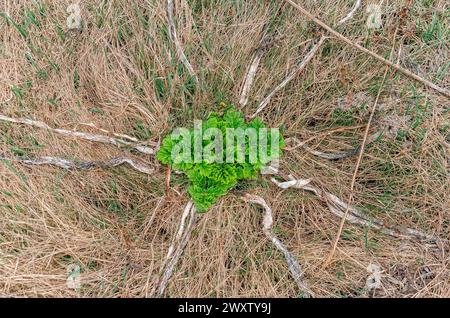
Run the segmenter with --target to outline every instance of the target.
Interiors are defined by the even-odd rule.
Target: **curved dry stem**
[[[184,50],[178,38],[176,30],[173,16],[174,12],[174,9],[173,0],[167,0],[167,13],[169,32],[171,40],[174,42],[179,60],[181,61],[188,71],[189,73],[195,80],[198,84],[198,79],[196,74],[192,66],[188,60],[184,52]]]
[[[28,165],[48,165],[70,170],[91,170],[99,168],[104,169],[115,167],[125,164],[127,164],[134,169],[138,171],[149,175],[153,174],[155,170],[143,162],[133,159],[126,157],[115,157],[106,161],[73,161],[57,157],[44,156],[31,159],[26,159],[14,157],[9,157],[0,153],[0,160],[4,160],[18,163]]]
[[[247,71],[242,87],[240,95],[239,103],[241,107],[244,107],[248,102],[248,95],[250,91],[250,89],[252,85],[263,54],[262,50],[257,50]]]
[[[88,133],[76,131],[57,128],[53,128],[41,121],[37,121],[25,118],[16,118],[5,116],[0,114],[0,121],[4,121],[13,123],[22,124],[43,129],[48,130],[52,132],[66,136],[73,137],[89,141],[102,143],[114,145],[119,147],[124,146],[130,147],[135,150],[141,153],[146,154],[153,154],[157,151],[153,148],[149,147],[140,145],[136,145],[132,143],[119,138],[115,138],[107,136]]]
[[[255,51],[253,58],[247,70],[241,89],[239,103],[242,108],[248,103],[248,96],[261,61],[261,60],[265,53],[267,53],[272,46],[275,40],[271,34],[269,34],[267,29],[269,24],[266,23],[262,33],[261,39],[258,47]]]
[[[156,296],[161,298],[164,294],[170,278],[172,275],[175,267],[184,251],[196,222],[197,220],[197,213],[192,201],[191,199],[187,204],[182,215],[177,233],[169,249],[164,263],[161,269],[161,278],[157,285]]]
[[[245,201],[257,204],[261,206],[264,210],[263,225],[263,231],[266,236],[274,245],[284,256],[288,265],[289,270],[292,276],[297,284],[299,289],[304,293],[304,297],[309,297],[313,296],[313,292],[309,289],[308,285],[302,280],[303,272],[297,260],[282,242],[275,235],[272,231],[273,223],[273,219],[272,212],[271,208],[267,205],[266,201],[261,197],[256,195],[246,194],[243,198]]]
[[[285,182],[280,182],[273,178],[270,179],[274,184],[283,189],[293,188],[305,190],[313,193],[321,200],[326,203],[331,212],[340,218],[345,217],[345,220],[351,223],[374,228],[384,233],[397,238],[406,239],[414,239],[422,241],[429,241],[431,242],[446,241],[439,238],[415,229],[389,226],[379,220],[370,218],[364,215],[354,207],[347,204],[336,196],[311,184],[313,180],[309,179],[296,179],[289,175],[288,178],[289,180]],[[348,210],[347,214],[344,212]]]
[[[264,26],[259,44],[255,51],[251,62],[247,69],[243,82],[240,94],[239,103],[240,107],[244,107],[248,102],[248,96],[261,61],[262,58],[279,38],[275,38],[277,37],[269,31],[271,22],[267,21]],[[272,19],[276,19],[281,13],[286,5],[280,6]]]

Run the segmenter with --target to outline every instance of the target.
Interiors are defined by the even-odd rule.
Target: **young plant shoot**
[[[171,134],[165,137],[157,154],[157,158],[161,163],[169,165],[173,170],[184,172],[190,181],[188,191],[198,212],[205,212],[222,196],[232,189],[240,180],[255,179],[261,170],[274,163],[278,163],[282,148],[285,143],[278,129],[268,129],[260,119],[256,118],[246,123],[243,114],[231,107],[221,115],[212,112],[205,121],[195,121],[194,129],[179,128],[174,130]]]

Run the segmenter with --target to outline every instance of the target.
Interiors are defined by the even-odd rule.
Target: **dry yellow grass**
[[[321,31],[297,11],[279,1],[175,1],[175,14],[178,36],[199,79],[197,88],[178,58],[168,36],[165,1],[80,1],[83,26],[82,33],[66,32],[67,3],[53,0],[29,1],[2,1],[0,11],[9,14],[0,18],[0,114],[37,119],[56,127],[99,133],[88,122],[106,130],[135,136],[144,142],[156,142],[174,127],[190,125],[194,118],[203,118],[223,100],[237,104],[245,71],[260,40],[260,33],[266,21],[274,21],[272,29],[282,35],[261,61],[244,113],[251,116],[261,100],[280,82],[308,49],[308,40],[318,37]],[[125,167],[85,172],[69,171],[48,167],[28,167],[0,160],[0,294],[6,296],[79,297],[150,297],[188,195],[183,178],[173,174],[170,193],[165,193],[165,172],[162,167],[151,177]],[[265,179],[244,184],[226,196],[200,219],[167,289],[168,297],[295,297],[300,296],[282,257],[267,241],[261,230],[261,211],[240,199],[247,192],[263,196],[274,211],[276,233],[300,261],[311,289],[321,297],[450,297],[450,272],[449,245],[396,240],[371,229],[346,224],[336,252],[329,266],[319,271],[330,250],[340,222],[323,203],[309,193],[295,190],[281,191]],[[450,166],[450,115],[448,99],[403,76],[390,72],[381,95],[371,134],[386,126],[389,131],[365,150],[355,185],[354,204],[366,213],[394,225],[409,226],[448,240],[450,236],[449,170]],[[348,150],[360,143],[372,104],[386,69],[380,63],[334,39],[328,39],[304,71],[276,95],[260,115],[270,127],[283,127],[285,136],[306,140],[312,138],[309,147],[328,152]],[[449,7],[445,0],[384,1],[382,30],[367,30],[365,7],[339,32],[386,58],[394,42],[395,58],[405,67],[443,87],[449,89]],[[123,154],[125,150],[64,137],[26,126],[0,123],[0,153],[12,156],[55,156],[85,160],[102,160]],[[285,153],[281,169],[298,177],[311,177],[324,188],[342,198],[348,198],[356,157],[335,161],[320,159],[299,148]],[[354,1],[327,1],[320,5],[308,0],[304,6],[331,25],[346,15]],[[378,264],[382,270],[382,287],[372,292],[365,291],[368,264]],[[82,287],[78,291],[66,287],[68,264],[80,264]],[[126,155],[153,163],[155,159],[130,152]],[[323,133],[343,126],[358,127],[329,134]],[[274,22],[275,4],[284,6]]]

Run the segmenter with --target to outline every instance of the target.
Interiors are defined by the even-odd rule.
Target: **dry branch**
[[[137,138],[130,136],[126,134],[117,133],[109,131],[108,130],[97,127],[94,123],[80,123],[77,125],[81,125],[90,127],[100,131],[104,133],[113,135],[114,136],[119,138],[128,140],[132,142],[138,143],[139,141]]]
[[[240,94],[239,104],[243,108],[248,102],[248,96],[262,58],[266,52],[270,49],[274,42],[273,35],[269,34],[267,29],[270,24],[266,23],[262,33],[261,39],[258,47],[255,51],[253,58],[248,68],[245,76]]]
[[[441,240],[440,238],[424,233],[418,230],[408,228],[392,227],[385,224],[381,221],[376,219],[372,219],[364,215],[354,207],[347,204],[336,196],[311,184],[312,180],[310,179],[296,179],[289,175],[288,178],[289,180],[285,182],[280,182],[273,178],[271,180],[274,184],[283,189],[294,188],[309,191],[313,193],[326,203],[331,212],[340,218],[345,218],[345,220],[351,223],[374,228],[384,233],[397,238],[406,239],[414,239],[424,241],[437,242]],[[347,216],[344,214],[348,210]]]
[[[239,103],[241,107],[243,107],[247,104],[248,100],[248,96],[249,92],[254,80],[258,68],[261,60],[265,52],[266,51],[259,48],[258,48],[255,53],[249,68],[248,68],[242,88],[240,95],[240,98]]]
[[[263,231],[266,236],[284,256],[287,262],[289,270],[294,279],[297,284],[299,289],[303,292],[305,297],[310,297],[314,295],[302,278],[303,274],[301,267],[296,259],[287,248],[275,235],[272,231],[273,224],[273,220],[272,211],[265,201],[262,197],[256,195],[246,194],[243,199],[246,201],[260,205],[264,210],[263,227]]]
[[[127,164],[133,168],[138,171],[149,175],[153,174],[155,170],[144,163],[140,161],[126,157],[115,157],[106,161],[73,161],[61,158],[47,156],[39,157],[31,159],[27,159],[15,157],[11,157],[1,154],[0,155],[0,160],[4,160],[14,162],[27,165],[49,165],[54,166],[65,169],[72,170],[90,170],[99,168],[104,169],[115,167],[125,164]]]
[[[182,215],[178,230],[176,235],[169,249],[163,265],[161,269],[161,278],[157,285],[157,289],[156,294],[157,297],[162,297],[166,289],[169,280],[173,273],[175,267],[184,251],[196,222],[197,218],[197,213],[192,201],[191,199],[187,204]]]
[[[391,67],[409,77],[435,90],[445,96],[450,98],[450,91],[435,84],[392,62],[375,53],[352,41],[329,26],[314,16],[308,11],[298,4],[290,0],[285,0],[289,3],[295,8],[301,12],[315,23],[323,28],[336,37],[340,40],[361,51],[371,56],[381,62]]]
[[[242,108],[248,103],[248,96],[261,60],[264,55],[273,45],[276,40],[274,35],[269,32],[270,22],[266,22],[263,28],[262,35],[260,40],[259,45],[255,51],[251,62],[247,69],[246,74],[244,78],[241,90],[240,95],[239,103]],[[278,8],[275,14],[275,18],[285,9],[286,3]]]
[[[252,85],[263,54],[260,50],[257,50],[257,51],[254,56],[246,74],[240,95],[240,98],[239,103],[241,107],[243,107],[247,104],[248,100],[248,94]]]
[[[95,142],[114,145],[119,147],[124,146],[130,147],[139,152],[145,154],[155,154],[155,149],[145,146],[140,145],[136,145],[130,142],[118,138],[114,138],[107,136],[69,130],[56,128],[52,128],[45,123],[40,121],[31,120],[26,118],[18,118],[8,117],[0,114],[0,121],[4,121],[14,123],[22,124],[44,129],[48,130],[61,135],[73,137]]]
[[[184,65],[187,69],[189,73],[195,80],[198,84],[198,79],[196,74],[192,66],[188,60],[184,52],[184,50],[178,38],[176,30],[173,16],[174,14],[174,9],[173,0],[167,0],[167,13],[169,32],[171,40],[173,41],[176,47],[177,53],[179,59]]]

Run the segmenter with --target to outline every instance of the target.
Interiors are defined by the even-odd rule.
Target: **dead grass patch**
[[[261,38],[260,32],[269,20],[280,37],[261,60],[244,112],[251,116],[262,101],[306,53],[308,40],[321,34],[302,14],[286,6],[273,22],[276,2],[174,0],[178,36],[199,79],[198,86],[178,59],[168,34],[165,1],[81,1],[83,28],[80,34],[65,32],[66,4],[56,0],[36,1],[5,1],[0,8],[14,23],[0,16],[0,113],[14,117],[30,117],[56,127],[99,133],[97,129],[81,123],[94,123],[97,128],[132,136],[143,142],[156,142],[174,127],[188,125],[215,109],[222,99],[238,104],[243,77]],[[49,167],[27,167],[1,160],[0,169],[0,293],[8,296],[79,297],[150,297],[171,241],[177,230],[180,214],[188,200],[182,176],[172,176],[170,193],[165,193],[165,172],[161,168],[151,177],[123,167],[105,171],[70,172]],[[274,231],[302,265],[309,287],[320,297],[450,297],[449,247],[397,240],[376,231],[346,224],[336,253],[327,269],[319,271],[339,227],[339,220],[330,214],[327,206],[308,193],[296,190],[281,191],[263,179],[241,185],[201,218],[166,290],[169,297],[299,297],[297,286],[289,276],[284,258],[268,243],[261,229],[261,213],[241,200],[243,192],[263,196],[274,212]],[[390,129],[365,150],[355,185],[353,202],[360,210],[387,223],[415,228],[442,238],[450,238],[449,170],[450,118],[448,99],[401,75],[390,72],[387,79],[370,133]],[[369,109],[381,83],[384,67],[364,54],[330,38],[302,72],[277,94],[260,115],[269,127],[282,127],[285,136],[305,140],[316,137],[307,145],[324,152],[346,151],[360,144],[365,128],[323,134],[326,130],[367,124]],[[395,51],[400,64],[441,86],[449,89],[448,72],[448,5],[444,0],[416,1],[404,12],[407,2],[390,2],[383,6],[383,29],[368,31],[365,25],[367,14],[361,9],[349,24],[338,29],[343,34],[380,55],[389,56],[395,30],[399,28]],[[42,130],[0,123],[0,153],[26,157],[50,155],[71,159],[104,160],[124,153],[115,147],[67,138]],[[331,161],[317,157],[299,147],[284,157],[282,170],[297,177],[311,177],[325,189],[341,198],[348,198],[356,158]],[[331,25],[344,18],[354,1],[323,2],[306,1],[303,6]],[[377,264],[382,270],[382,287],[374,291],[365,290],[368,264]],[[75,263],[81,266],[82,289],[67,289],[67,265]],[[129,157],[142,158],[137,154],[127,150]]]

